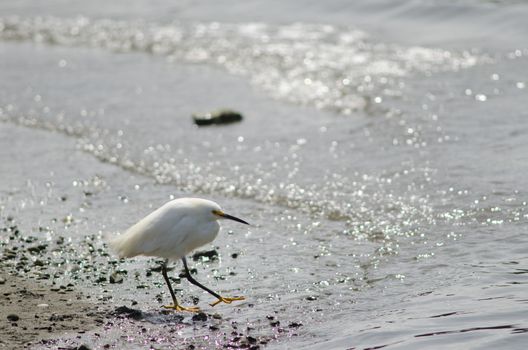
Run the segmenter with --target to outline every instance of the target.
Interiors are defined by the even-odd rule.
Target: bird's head
[[[220,209],[214,209],[210,212],[218,218],[216,219],[228,219],[236,221],[244,224],[249,225],[249,223],[241,219],[231,215],[225,213]]]
[[[234,216],[228,214],[224,212],[218,204],[212,201],[198,199],[199,203],[197,203],[200,208],[204,214],[212,220],[227,219],[239,222],[244,224],[249,225],[249,223],[241,219]]]
[[[205,220],[214,220],[227,219],[239,222],[243,224],[249,225],[249,223],[232,215],[226,214],[218,204],[212,201],[206,199],[196,198],[185,198],[186,204],[190,204],[191,211],[202,216]]]

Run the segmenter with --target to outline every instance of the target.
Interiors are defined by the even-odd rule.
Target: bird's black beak
[[[226,219],[228,219],[239,222],[244,224],[249,225],[249,223],[243,220],[233,216],[220,211],[213,211],[213,213],[217,215]]]

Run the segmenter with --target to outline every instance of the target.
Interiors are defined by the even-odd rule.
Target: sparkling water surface
[[[527,237],[528,112],[525,107],[528,77],[526,26],[518,25],[528,9],[520,3],[467,1],[371,2],[361,4],[298,2],[298,14],[285,15],[294,5],[232,4],[231,10],[205,2],[174,5],[161,2],[115,2],[107,6],[53,1],[45,8],[34,2],[0,5],[0,156],[1,162],[0,215],[4,221],[13,216],[28,233],[46,227],[38,239],[53,240],[59,235],[67,236],[69,245],[52,259],[65,282],[83,273],[83,258],[105,272],[116,258],[104,254],[95,258],[85,243],[105,252],[104,236],[120,232],[165,201],[182,196],[202,196],[218,201],[228,211],[253,223],[249,229],[227,223],[214,245],[222,256],[219,262],[195,262],[199,280],[215,289],[247,296],[248,302],[222,308],[223,320],[220,333],[179,323],[173,316],[161,315],[156,294],[168,298],[160,276],[145,277],[143,271],[155,262],[139,259],[117,263],[129,273],[123,284],[94,287],[93,281],[80,279],[75,282],[101,300],[111,297],[116,306],[135,300],[148,315],[148,337],[129,321],[104,330],[104,341],[87,332],[81,340],[96,347],[109,342],[143,348],[145,344],[172,345],[182,342],[207,347],[226,345],[224,325],[232,322],[254,328],[270,348],[342,349],[347,348],[525,348],[528,324],[526,303]],[[246,116],[242,123],[208,128],[194,127],[190,114],[222,107],[237,109]],[[182,283],[183,299],[196,295],[205,302],[206,296]],[[281,325],[270,325],[269,315],[280,315]],[[502,18],[501,31],[495,30],[496,18]],[[63,344],[74,344],[74,338],[64,338]],[[168,324],[179,331],[166,334]]]

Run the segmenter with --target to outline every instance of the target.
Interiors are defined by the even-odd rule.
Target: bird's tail
[[[124,258],[133,257],[139,254],[133,248],[133,243],[127,233],[125,233],[118,236],[106,237],[106,241],[112,250],[118,254],[120,258]]]

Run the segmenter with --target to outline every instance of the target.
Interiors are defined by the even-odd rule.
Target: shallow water
[[[157,345],[176,344],[179,340],[205,347],[228,343],[224,334],[233,322],[250,326],[274,348],[444,348],[524,348],[528,320],[526,314],[528,115],[524,107],[528,89],[525,5],[516,3],[409,1],[348,4],[344,2],[297,2],[296,17],[285,15],[294,5],[249,3],[223,7],[203,2],[181,5],[113,2],[111,6],[79,3],[70,7],[57,0],[43,8],[32,2],[0,5],[0,47],[1,217],[15,216],[27,233],[42,227],[39,239],[52,240],[61,235],[69,237],[70,247],[84,247],[86,241],[105,252],[101,237],[123,231],[137,219],[171,198],[190,195],[211,197],[230,212],[255,224],[249,229],[227,223],[215,244],[222,258],[217,262],[197,262],[198,279],[218,290],[247,296],[249,301],[217,311],[225,316],[217,333],[181,323],[175,336],[167,337],[163,330],[175,321],[157,313],[157,294],[167,297],[159,275],[145,276],[142,271],[155,263],[142,259],[123,263],[76,248],[51,257],[65,281],[78,277],[84,266],[77,259],[89,259],[103,274],[112,266],[130,271],[123,285],[94,285],[81,276],[76,283],[91,290],[93,297],[119,305],[135,300],[149,313],[149,335],[158,334]],[[223,127],[196,128],[189,115],[225,106],[239,110],[247,117],[242,123]],[[104,341],[120,344],[126,336],[137,349],[150,341],[132,322],[104,329]],[[106,343],[88,333],[81,340],[99,347]],[[182,285],[184,299],[201,294]],[[269,323],[268,315],[280,315],[282,326]]]

